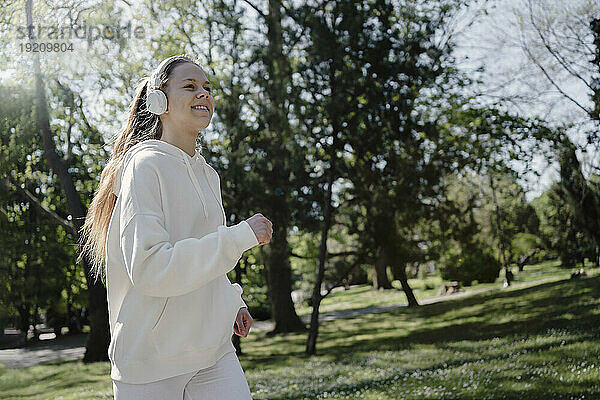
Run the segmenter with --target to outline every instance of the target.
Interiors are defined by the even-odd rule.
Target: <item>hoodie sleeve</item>
[[[238,291],[239,295],[239,300],[240,304],[239,308],[246,307],[247,309],[247,306],[243,299],[241,295],[243,292],[243,288],[238,284],[240,283],[233,283],[232,286]]]
[[[252,229],[246,221],[230,226],[219,225],[217,230],[200,238],[187,238],[171,243],[169,232],[165,229],[160,192],[159,179],[153,165],[142,158],[134,157],[123,171],[121,197],[120,246],[124,258],[126,270],[133,287],[148,296],[167,297],[182,295],[196,289],[204,284],[233,269],[240,258],[243,252],[257,245],[258,241]]]

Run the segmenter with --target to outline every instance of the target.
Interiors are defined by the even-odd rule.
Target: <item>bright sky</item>
[[[480,75],[484,83],[479,91],[490,94],[489,100],[508,97],[515,101],[503,101],[507,108],[524,116],[532,117],[539,116],[556,125],[572,122],[581,124],[570,132],[571,139],[577,144],[584,146],[586,142],[583,132],[589,117],[577,106],[560,93],[546,78],[540,68],[534,65],[529,59],[521,44],[528,43],[534,54],[542,56],[542,66],[548,71],[562,90],[581,104],[591,108],[590,92],[582,81],[565,72],[563,68],[552,68],[557,64],[545,50],[527,18],[528,5],[532,3],[535,17],[550,20],[563,21],[571,15],[600,15],[600,2],[596,0],[571,0],[567,1],[549,0],[489,0],[485,8],[489,11],[476,17],[472,26],[463,28],[457,38],[457,55],[463,58],[460,64],[461,68],[471,71],[482,64],[487,71]],[[531,174],[528,181],[523,183],[528,189],[528,199],[536,197],[558,178],[558,167],[555,163],[549,166],[544,158],[538,157],[534,168],[543,174],[541,179]],[[598,144],[587,146],[587,153],[577,153],[584,166],[584,173],[588,172],[592,164],[597,166],[599,159]],[[466,20],[470,20],[469,15],[483,7],[484,1],[480,0],[472,9]],[[591,36],[583,38],[591,48]],[[584,68],[579,68],[583,76],[587,79]],[[518,14],[527,17],[519,21]],[[584,59],[581,64],[586,64]]]

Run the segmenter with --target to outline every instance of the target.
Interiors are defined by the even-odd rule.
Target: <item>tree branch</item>
[[[312,257],[302,256],[294,253],[290,251],[289,255],[293,257],[304,259],[310,259],[315,258],[317,257]]]
[[[25,195],[36,207],[45,213],[57,222],[62,226],[68,231],[76,235],[77,233],[75,226],[72,222],[61,217],[53,211],[47,207],[38,199],[30,192],[26,189],[17,184],[12,183],[6,176],[3,180],[4,185],[9,191],[12,186],[16,187],[18,191]]]
[[[338,280],[327,290],[325,294],[321,296],[322,299],[326,297],[333,289],[343,282],[343,281],[356,266],[355,264],[351,264],[340,276]]]
[[[545,48],[562,67],[571,75],[576,77],[582,81],[589,89],[593,90],[590,84],[576,71],[571,68],[564,59],[564,58],[557,53],[550,45],[543,34],[541,30],[536,23],[532,11],[530,4],[530,21],[537,33]]]
[[[359,253],[355,251],[347,251],[345,252],[333,253],[329,253],[327,254],[327,258],[339,257],[343,256],[356,255]],[[315,259],[318,257],[316,256],[312,257],[308,256],[302,256],[297,254],[293,252],[290,252],[289,255],[293,257],[304,259]]]
[[[587,115],[591,115],[591,112],[585,107],[572,97],[562,90],[556,82],[552,78],[546,70],[541,64],[533,55],[527,47],[523,45],[523,48],[526,52],[534,64],[538,66],[543,73],[551,84],[565,97],[571,101],[584,111],[585,111]]]
[[[251,7],[260,15],[266,20],[267,18],[266,14],[263,12],[255,5],[248,0],[242,0]]]

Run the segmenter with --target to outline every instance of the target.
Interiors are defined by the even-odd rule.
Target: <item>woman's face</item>
[[[167,96],[167,112],[161,116],[164,122],[174,125],[177,129],[193,135],[197,135],[198,131],[206,128],[209,124],[214,111],[214,99],[211,93],[211,86],[203,70],[195,64],[189,62],[185,62],[174,67],[164,90]]]

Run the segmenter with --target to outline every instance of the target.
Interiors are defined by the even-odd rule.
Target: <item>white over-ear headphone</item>
[[[162,74],[165,67],[173,59],[182,57],[181,55],[177,55],[168,58],[162,61],[151,76],[148,82],[149,87],[147,88],[146,103],[148,111],[154,114],[159,115],[163,114],[167,109],[167,98],[164,92],[160,88],[159,90],[160,83],[159,79]]]

